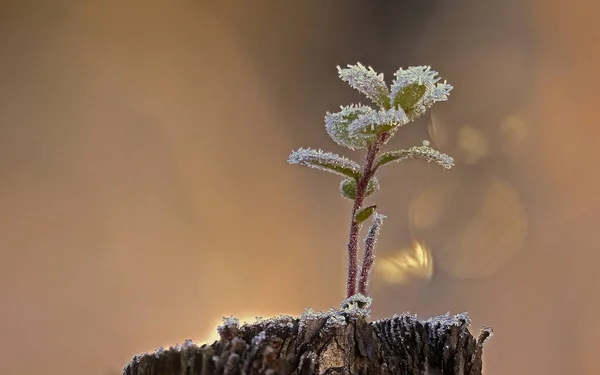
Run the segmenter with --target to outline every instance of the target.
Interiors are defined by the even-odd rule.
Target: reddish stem
[[[347,298],[356,295],[358,270],[357,269],[358,245],[360,226],[356,221],[355,217],[358,211],[362,208],[366,195],[368,185],[375,172],[373,166],[375,158],[381,147],[389,137],[387,133],[380,134],[376,141],[368,147],[366,158],[361,177],[357,183],[356,194],[353,207],[349,235],[349,240],[347,246],[348,257],[347,290]]]
[[[369,279],[370,274],[374,261],[374,247],[376,239],[376,233],[377,229],[373,226],[370,231],[365,242],[365,251],[360,273],[360,277],[358,283],[358,292],[367,297],[367,290]]]

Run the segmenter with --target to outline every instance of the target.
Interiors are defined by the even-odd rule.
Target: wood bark
[[[134,356],[124,369],[123,375],[199,375],[228,374],[300,375],[319,374],[388,374],[475,375],[482,374],[482,355],[483,343],[492,333],[491,329],[483,328],[477,339],[467,330],[470,322],[465,313],[453,317],[446,315],[420,322],[415,316],[406,314],[368,323],[366,317],[352,312],[336,311],[331,313],[298,318],[284,316],[241,326],[234,321],[220,327],[221,340],[209,345],[197,346],[190,341],[167,350],[160,348],[153,353]]]

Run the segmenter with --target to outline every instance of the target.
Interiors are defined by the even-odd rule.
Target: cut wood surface
[[[482,351],[484,341],[493,334],[490,328],[483,328],[477,339],[467,330],[471,322],[465,313],[454,316],[446,315],[420,322],[414,315],[406,314],[371,322],[366,321],[366,315],[358,309],[332,310],[328,312],[316,313],[308,310],[299,318],[282,316],[242,325],[234,318],[227,318],[219,329],[221,339],[215,343],[198,346],[188,340],[184,344],[167,349],[159,348],[153,353],[134,356],[124,369],[124,375],[154,375],[277,374],[404,374],[475,375],[482,374]]]

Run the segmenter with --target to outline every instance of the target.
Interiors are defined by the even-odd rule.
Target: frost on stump
[[[124,369],[124,375],[296,374],[402,374],[481,375],[483,342],[492,335],[492,329],[484,328],[476,339],[469,331],[470,320],[466,314],[446,315],[422,321],[407,313],[368,323],[372,300],[368,295],[368,282],[375,258],[375,244],[385,217],[375,205],[366,205],[365,200],[380,188],[377,173],[380,168],[392,163],[415,159],[434,163],[446,170],[453,166],[453,158],[432,148],[428,141],[407,149],[384,151],[384,147],[399,129],[425,113],[435,102],[446,101],[453,87],[437,78],[437,73],[426,65],[397,70],[393,84],[388,88],[381,74],[359,64],[337,69],[341,79],[370,99],[378,108],[357,104],[341,107],[339,112],[325,114],[325,130],[335,142],[352,150],[364,149],[366,155],[363,165],[337,154],[303,147],[291,153],[287,162],[327,171],[341,176],[340,195],[353,202],[347,248],[348,263],[346,285],[346,298],[338,309],[320,313],[308,308],[300,317],[281,316],[242,325],[235,317],[225,318],[218,330],[221,340],[198,347],[189,340],[168,349],[159,348],[152,353],[134,356]],[[362,263],[358,266],[359,238],[362,224],[370,218],[372,222],[365,235]]]

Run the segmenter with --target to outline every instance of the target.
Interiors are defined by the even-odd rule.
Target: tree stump
[[[484,341],[493,334],[490,328],[483,328],[477,340],[469,331],[470,320],[466,314],[440,316],[422,322],[408,313],[367,323],[367,314],[361,308],[343,309],[316,313],[309,309],[299,318],[282,316],[243,325],[235,318],[226,318],[223,325],[218,328],[221,339],[211,345],[196,346],[190,339],[182,345],[167,349],[159,348],[153,353],[134,356],[124,369],[123,375],[184,375],[247,374],[282,375],[337,374],[352,375],[356,374],[455,375],[482,375],[482,351]]]

